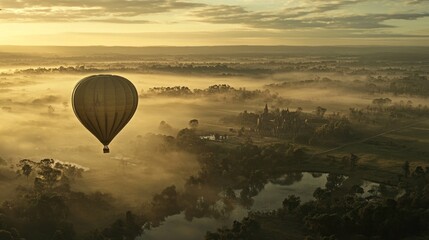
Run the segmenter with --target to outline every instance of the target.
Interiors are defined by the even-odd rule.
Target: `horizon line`
[[[193,47],[197,48],[202,47],[379,47],[383,48],[388,47],[395,47],[399,48],[408,47],[429,47],[429,45],[378,45],[376,44],[360,45],[309,45],[263,45],[256,44],[250,45],[252,44],[234,45],[144,45],[138,46],[128,45],[25,45],[17,44],[19,45],[7,44],[0,44],[0,47],[111,47],[134,48],[149,48],[153,47],[162,48],[167,48],[171,47],[178,48],[184,48]]]

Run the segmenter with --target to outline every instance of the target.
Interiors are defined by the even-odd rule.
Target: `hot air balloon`
[[[108,154],[110,150],[108,146],[113,139],[125,126],[133,116],[137,108],[138,102],[138,94],[136,88],[130,81],[123,77],[114,75],[93,75],[80,80],[75,87],[72,94],[72,105],[75,115],[86,128],[104,145],[103,152]]]

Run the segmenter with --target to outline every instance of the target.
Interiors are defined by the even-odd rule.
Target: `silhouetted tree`
[[[200,137],[196,135],[195,131],[192,129],[185,128],[185,129],[180,130],[177,135],[177,145],[183,149],[185,150],[192,151],[197,151],[202,150],[199,148],[203,145],[203,141],[200,138]]]
[[[14,239],[12,235],[9,231],[4,230],[0,230],[0,240],[14,240]]]
[[[319,105],[316,109],[316,115],[319,117],[323,118],[324,114],[326,113],[327,109],[320,106]]]
[[[168,123],[164,121],[161,121],[158,128],[161,131],[167,133],[167,134],[172,132],[173,128]]]
[[[189,121],[189,127],[192,129],[194,129],[198,127],[199,125],[199,121],[197,119],[193,119]]]
[[[410,175],[410,163],[406,160],[402,166],[403,173],[404,177],[409,177]]]
[[[358,162],[360,158],[356,155],[352,153],[350,155],[350,169],[353,170],[357,167]]]
[[[299,197],[294,195],[289,195],[288,197],[284,199],[282,203],[283,207],[283,208],[288,210],[288,212],[292,212],[293,211],[300,205],[301,201]]]

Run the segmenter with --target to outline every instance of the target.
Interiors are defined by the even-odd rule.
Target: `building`
[[[269,111],[267,103],[264,109],[257,119],[256,128],[257,132],[265,136],[272,136],[283,137],[289,135],[294,137],[300,130],[306,126],[306,120],[301,117],[301,112],[299,108],[297,111],[289,111],[289,109],[285,109],[281,110],[277,109],[272,112]]]

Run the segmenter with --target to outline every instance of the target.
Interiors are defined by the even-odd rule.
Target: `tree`
[[[199,149],[203,143],[203,141],[196,135],[194,130],[186,128],[181,130],[180,130],[177,135],[177,145],[185,150],[192,151],[200,150]]]
[[[350,193],[357,194],[363,194],[364,192],[364,190],[361,186],[357,185],[353,185],[350,190]]]
[[[319,105],[316,109],[316,115],[322,118],[323,118],[324,115],[327,110],[327,109],[320,106]]]
[[[292,212],[294,210],[299,206],[301,202],[300,197],[293,195],[289,195],[288,197],[284,199],[282,203],[283,207],[283,208],[288,210],[288,212]]]
[[[218,229],[216,233],[207,232],[205,238],[207,240],[219,240],[223,239],[228,240],[242,239],[251,240],[255,240],[272,239],[266,235],[261,228],[259,222],[252,218],[246,217],[240,222],[235,220],[231,229],[226,228]]]
[[[373,99],[372,103],[375,105],[377,105],[380,109],[386,105],[390,105],[392,102],[393,101],[389,98],[376,98],[378,99]]]
[[[352,152],[350,155],[350,169],[353,170],[357,167],[357,164],[360,158],[354,154]]]
[[[136,237],[137,236],[141,235],[143,231],[142,228],[141,224],[138,223],[137,220],[139,218],[130,211],[127,211],[126,214],[126,219],[125,223],[126,229],[126,240],[134,240]]]
[[[152,222],[156,225],[163,220],[168,216],[173,215],[180,213],[181,209],[178,202],[179,195],[174,184],[171,186],[167,187],[159,194],[155,194],[152,200],[151,205],[151,218]],[[135,218],[129,213],[127,213],[127,222],[134,221],[132,218]]]
[[[237,136],[240,137],[244,135],[245,130],[244,126],[243,128],[242,126],[238,132]]]
[[[55,168],[54,161],[53,159],[42,159],[37,165],[37,169],[38,169],[37,173],[38,175],[35,180],[35,188],[39,190],[40,191],[49,191],[53,189],[55,187],[62,184],[60,181],[63,176],[63,172],[59,169]]]
[[[412,174],[414,178],[415,177],[425,176],[423,175],[425,175],[425,171],[424,170],[421,166],[417,166]]]
[[[328,194],[326,190],[319,187],[313,192],[313,197],[319,201],[323,200],[324,198],[328,196]]]
[[[403,165],[402,167],[403,173],[403,174],[405,177],[409,177],[410,175],[410,163],[406,160]]]
[[[28,181],[29,176],[31,173],[33,169],[33,167],[36,163],[32,161],[27,159],[25,159],[21,160],[17,166],[21,168],[18,171],[19,174],[23,174],[27,179]]]
[[[0,230],[0,240],[14,240],[14,239],[11,234],[11,233],[5,230]]]
[[[170,133],[174,130],[173,129],[167,122],[163,121],[161,121],[158,128],[159,130],[165,133]]]
[[[326,189],[330,191],[337,189],[341,186],[345,179],[346,178],[342,175],[335,174],[333,173],[329,173],[327,177],[327,181],[325,185]]]
[[[194,129],[198,127],[199,125],[199,121],[197,119],[193,119],[189,121],[189,127],[192,129]]]

